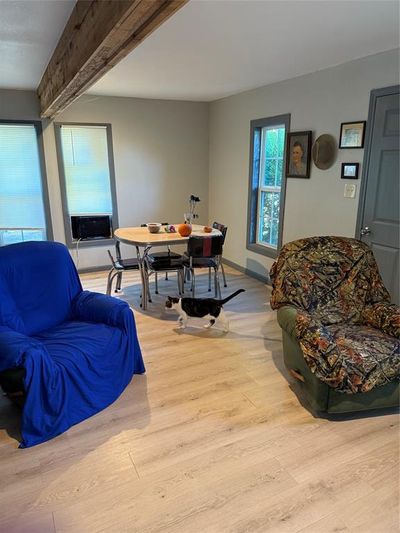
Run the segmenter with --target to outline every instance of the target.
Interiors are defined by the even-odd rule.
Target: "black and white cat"
[[[223,329],[225,332],[229,331],[229,323],[223,309],[223,305],[239,294],[245,291],[244,289],[239,289],[229,296],[221,300],[210,298],[203,299],[186,297],[181,298],[171,297],[168,296],[165,306],[168,309],[175,309],[179,314],[178,323],[181,328],[185,328],[187,324],[188,318],[193,317],[207,318],[210,322],[203,327],[209,328],[215,324],[217,320],[221,321]]]

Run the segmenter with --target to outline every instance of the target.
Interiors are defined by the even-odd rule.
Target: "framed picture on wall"
[[[340,141],[339,148],[343,149],[348,148],[363,148],[364,144],[365,131],[366,121],[360,121],[358,122],[342,123],[340,133]]]
[[[292,132],[288,134],[287,143],[286,173],[286,177],[303,178],[310,178],[310,172],[311,150],[312,135],[312,131],[304,131],[300,132]]]
[[[358,179],[359,169],[359,163],[342,163],[341,172],[341,178],[344,179]]]

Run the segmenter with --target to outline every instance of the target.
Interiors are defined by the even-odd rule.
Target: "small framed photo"
[[[359,169],[359,163],[342,163],[341,170],[341,179],[358,179]]]
[[[310,131],[304,131],[300,132],[288,133],[287,144],[286,171],[286,177],[303,178],[310,178],[310,172],[311,150],[312,132]]]
[[[362,121],[358,122],[344,123],[341,124],[339,148],[343,149],[350,148],[363,148],[364,144],[365,131],[366,121]]]

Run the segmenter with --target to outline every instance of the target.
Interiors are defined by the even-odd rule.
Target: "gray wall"
[[[57,122],[96,122],[112,124],[113,142],[119,222],[120,226],[133,226],[150,221],[166,221],[172,223],[183,221],[183,213],[187,211],[189,195],[193,193],[201,198],[198,211],[200,223],[207,223],[208,210],[208,104],[187,102],[89,96],[84,96],[56,118]],[[51,121],[43,121],[43,130],[47,174],[54,235],[55,240],[65,243],[65,237],[62,213],[60,185],[55,147],[54,126]],[[38,103],[34,92],[24,91],[0,91],[0,118],[15,119],[38,119]],[[79,268],[85,268],[109,264],[105,246],[99,246],[88,249],[81,248],[79,254]],[[75,249],[71,253],[75,258]]]
[[[213,102],[210,106],[210,127],[209,214],[210,220],[218,220],[229,226],[224,252],[225,258],[265,276],[273,260],[246,250],[247,204],[249,161],[250,120],[283,114],[291,112],[291,131],[312,130],[314,139],[324,133],[331,133],[338,141],[341,122],[367,120],[370,93],[372,89],[393,85],[399,82],[398,50],[394,50],[293,79],[249,91]],[[336,162],[328,171],[321,171],[312,164],[310,180],[289,178],[287,183],[286,202],[284,221],[283,243],[302,237],[317,235],[332,235],[355,236],[355,231],[360,184],[360,180],[351,182],[358,184],[356,199],[343,198],[345,180],[340,180],[341,162],[362,162],[364,150],[356,149],[339,150]]]
[[[188,206],[188,199],[191,193],[196,194],[204,201],[199,204],[200,221],[206,223],[208,212],[208,105],[203,103],[151,100],[131,98],[91,96],[83,96],[56,118],[56,122],[88,122],[111,123],[112,129],[119,226],[134,226],[151,221],[181,222]],[[60,187],[55,147],[54,127],[51,122],[45,129],[44,134],[46,153],[46,163],[50,192],[55,239],[64,241],[64,230],[61,207]],[[107,265],[106,247],[100,247],[80,250],[79,268]]]
[[[5,120],[39,120],[39,103],[35,92],[31,91],[0,89],[0,119]]]

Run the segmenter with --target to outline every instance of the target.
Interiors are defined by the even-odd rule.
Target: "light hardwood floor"
[[[228,285],[224,295],[243,287],[247,291],[225,306],[232,327],[228,335],[217,329],[205,330],[199,320],[190,321],[188,330],[177,331],[175,313],[164,310],[165,295],[177,293],[175,278],[159,283],[161,293],[145,314],[138,306],[139,286],[137,273],[126,274],[123,281],[124,297],[133,306],[147,374],[135,377],[120,398],[110,407],[50,442],[25,450],[17,449],[18,409],[5,398],[0,399],[0,531],[37,533],[138,532],[220,533],[285,532],[318,533],[341,532],[386,533],[399,531],[398,496],[399,427],[396,413],[334,421],[316,418],[299,403],[283,367],[281,338],[275,315],[268,306],[269,288],[227,267]],[[84,287],[101,292],[105,290],[106,272],[82,275]],[[199,296],[206,296],[206,276],[199,276]]]

